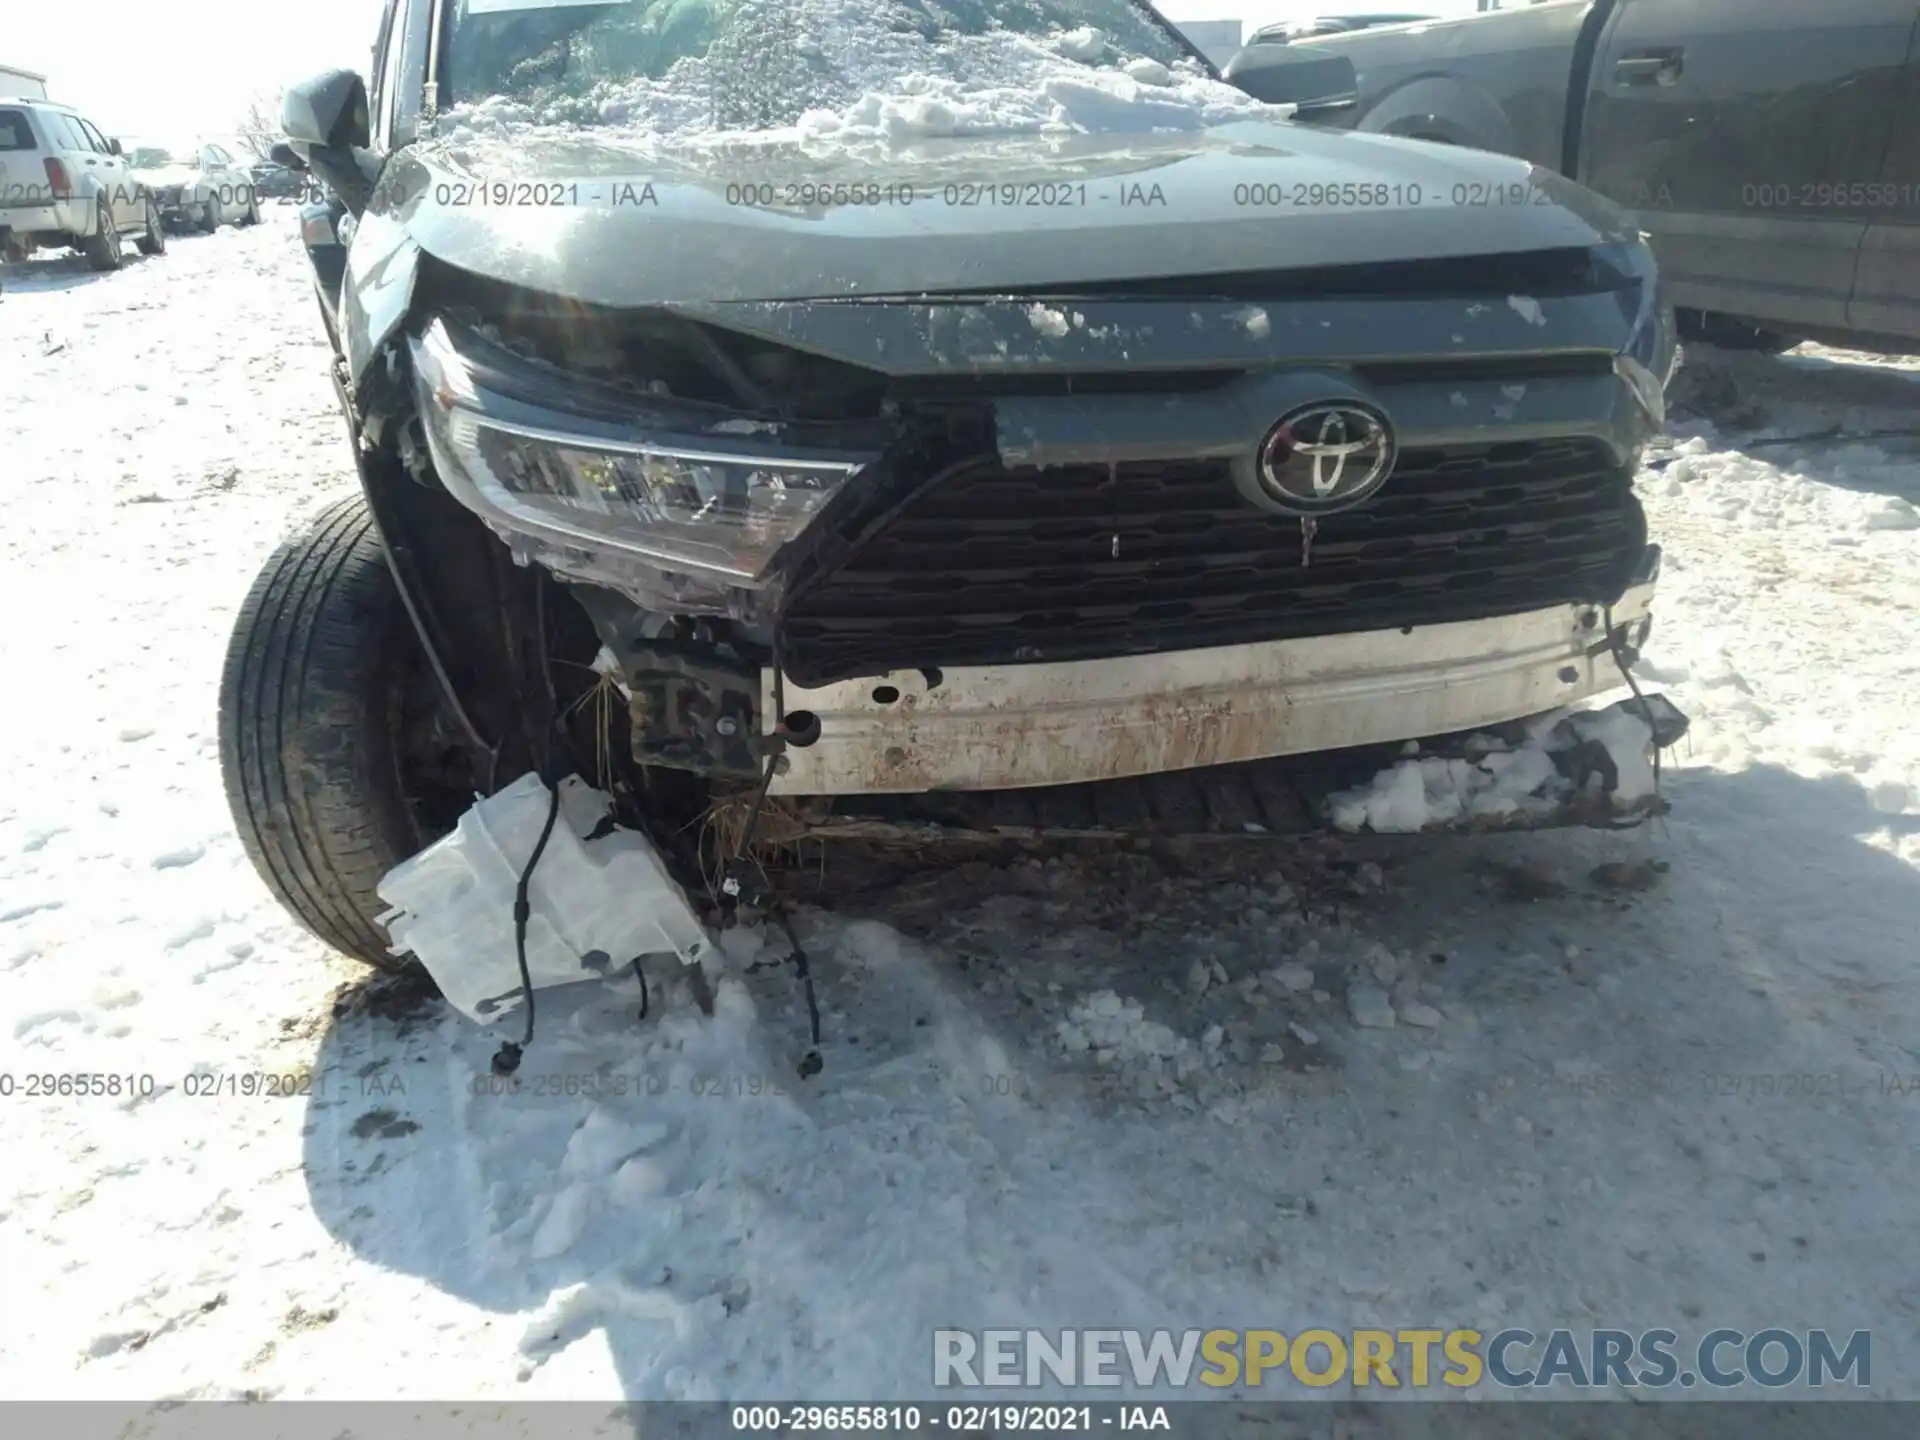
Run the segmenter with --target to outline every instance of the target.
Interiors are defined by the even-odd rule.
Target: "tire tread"
[[[397,661],[412,642],[365,498],[356,493],[324,507],[303,532],[283,543],[260,572],[236,619],[223,671],[220,706],[220,749],[226,795],[245,851],[271,892],[309,931],[342,952],[382,969],[403,971],[409,964],[390,955],[375,916],[386,908],[375,893],[380,877],[417,847],[384,719]]]

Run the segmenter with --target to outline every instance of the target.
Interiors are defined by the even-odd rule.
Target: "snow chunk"
[[[1437,1028],[1442,1024],[1443,1018],[1440,1011],[1429,1005],[1416,1001],[1410,1001],[1398,1007],[1398,1018],[1409,1025],[1432,1029]]]
[[[1864,528],[1868,530],[1903,530],[1920,528],[1920,512],[1912,503],[1897,497],[1887,497],[1878,508],[1868,513],[1863,522]]]
[[[1036,332],[1054,338],[1065,336],[1070,328],[1066,315],[1060,311],[1041,303],[1035,303],[1027,309],[1028,322]]]
[[[1256,339],[1264,339],[1271,335],[1271,323],[1269,315],[1263,308],[1255,306],[1231,313],[1231,318],[1242,324],[1248,333]]]
[[[569,1138],[560,1166],[562,1176],[577,1180],[596,1179],[613,1171],[620,1160],[665,1138],[665,1129],[656,1125],[631,1126],[621,1121],[608,1108],[597,1108],[589,1113]]]
[[[576,1185],[558,1192],[530,1242],[529,1252],[533,1259],[553,1259],[572,1249],[583,1237],[597,1208],[593,1191],[585,1185]]]
[[[1893,815],[1904,814],[1912,800],[1912,790],[1904,783],[1897,780],[1883,780],[1873,786],[1869,795],[1870,803],[1878,813]]]
[[[1347,1000],[1349,1012],[1355,1023],[1364,1028],[1387,1028],[1395,1025],[1395,1015],[1387,994],[1376,986],[1357,984],[1349,989]]]
[[[1518,296],[1508,296],[1507,305],[1530,325],[1544,327],[1547,321],[1539,302],[1532,297]]]
[[[1549,811],[1570,792],[1571,786],[1555,764],[1554,753],[1580,742],[1599,742],[1609,756],[1618,775],[1612,796],[1615,805],[1627,809],[1654,793],[1654,772],[1648,753],[1653,731],[1642,716],[1622,704],[1570,717],[1547,717],[1518,748],[1492,748],[1475,760],[1435,756],[1405,759],[1378,773],[1367,784],[1331,795],[1329,805],[1334,828],[1348,832],[1417,833],[1431,826]]]
[[[1314,981],[1313,971],[1306,965],[1293,963],[1280,966],[1268,972],[1266,978],[1290,993],[1301,993],[1311,989]]]
[[[756,961],[767,947],[768,939],[763,926],[742,924],[733,926],[721,932],[718,939],[719,948],[735,967],[743,969]]]
[[[591,664],[592,670],[614,686],[624,698],[631,700],[633,694],[624,679],[624,672],[619,662],[608,647],[602,645]]]
[[[1052,48],[1059,54],[1067,58],[1082,62],[1092,62],[1100,59],[1107,49],[1109,41],[1105,33],[1095,27],[1081,27],[1061,34],[1054,40]]]
[[[1379,773],[1366,788],[1341,792],[1331,798],[1332,820],[1337,829],[1350,832],[1372,829],[1380,833],[1417,833],[1433,818],[1425,776],[1419,762],[1408,762]]]
[[[1102,991],[1089,996],[1069,1011],[1069,1019],[1056,1026],[1058,1037],[1070,1052],[1090,1050],[1102,1061],[1128,1061],[1177,1058],[1189,1050],[1189,1043],[1162,1023],[1146,1020],[1143,1006],[1137,1001],[1122,998],[1112,991]]]
[[[619,1205],[638,1206],[661,1194],[666,1189],[668,1178],[658,1161],[646,1155],[635,1155],[623,1163],[614,1176],[611,1188],[611,1197]]]

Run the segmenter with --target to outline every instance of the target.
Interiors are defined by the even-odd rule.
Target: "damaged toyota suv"
[[[743,852],[802,836],[1120,836],[1629,822],[1660,805],[1642,773],[1685,722],[1655,696],[1582,711],[1579,703],[1630,684],[1659,564],[1632,481],[1676,355],[1650,252],[1622,212],[1567,180],[1506,157],[1300,123],[1327,95],[1324,65],[1251,96],[1231,88],[1150,6],[1130,0],[388,0],[371,95],[351,72],[324,74],[288,95],[285,147],[331,197],[302,213],[361,485],[273,555],[241,610],[222,685],[222,760],[239,833],[268,885],[322,939],[375,965],[394,965],[382,877],[457,826],[477,800],[528,783],[547,827],[507,854],[524,929],[529,881],[567,781],[612,798],[598,833],[639,831],[683,884],[738,875]]]

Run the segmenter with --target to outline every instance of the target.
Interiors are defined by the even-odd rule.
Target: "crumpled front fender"
[[[340,309],[342,344],[351,384],[358,393],[374,358],[398,330],[412,306],[421,252],[402,224],[390,217],[370,209],[360,216],[349,243]]]

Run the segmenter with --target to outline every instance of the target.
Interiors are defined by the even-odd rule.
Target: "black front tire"
[[[388,908],[375,893],[382,875],[430,841],[408,800],[402,733],[403,698],[424,672],[425,659],[409,623],[363,495],[356,494],[329,505],[271,556],[243,602],[227,651],[220,693],[220,755],[226,794],[240,839],[256,871],[286,909],[308,930],[335,949],[385,971],[407,971],[412,963],[390,955],[375,917]]]
[[[83,240],[79,248],[92,269],[99,272],[119,271],[124,262],[124,250],[113,218],[104,201],[98,205],[95,232]]]
[[[148,256],[155,256],[165,253],[165,233],[163,221],[157,205],[149,200],[146,209],[146,227],[135,243],[140,252]]]
[[[211,234],[218,229],[221,219],[221,213],[217,195],[210,193],[197,220],[197,228],[204,233]]]

